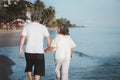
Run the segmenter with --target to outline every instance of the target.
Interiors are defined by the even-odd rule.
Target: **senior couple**
[[[51,42],[49,33],[46,27],[46,26],[43,25],[38,22],[40,22],[41,14],[38,12],[33,12],[31,15],[31,17],[32,23],[30,23],[24,26],[20,39],[19,52],[20,56],[26,55],[25,56],[26,62],[26,64],[25,72],[27,72],[28,79],[31,80],[40,80],[41,75],[42,76],[45,76],[45,65],[44,52],[46,52],[46,53],[51,50],[55,50],[55,67],[56,65],[55,71],[57,79],[58,80],[68,80],[68,72],[69,68],[70,60],[72,56],[72,48],[75,47],[75,43],[74,42],[69,35],[69,31],[67,26],[64,24],[60,24],[57,28],[58,35],[52,40],[52,44]],[[44,51],[43,44],[44,44],[43,41],[44,37],[46,38],[47,46],[47,47]],[[26,40],[26,45],[25,52],[24,54],[23,47]],[[32,70],[33,68],[34,66],[34,70]],[[61,74],[60,72],[62,72],[62,76]],[[31,74],[34,73],[34,75]],[[61,70],[63,71],[60,71]]]

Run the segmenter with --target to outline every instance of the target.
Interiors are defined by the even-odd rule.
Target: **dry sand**
[[[15,31],[0,31],[0,47],[13,46],[15,46],[19,44],[20,34],[21,36],[21,30],[17,30]]]

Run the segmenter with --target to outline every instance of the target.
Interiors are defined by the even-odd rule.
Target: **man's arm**
[[[23,56],[23,47],[25,40],[26,37],[25,36],[21,36],[20,38],[19,51],[20,56]]]
[[[46,36],[47,46],[48,47],[52,46],[51,45],[51,41],[50,36]]]

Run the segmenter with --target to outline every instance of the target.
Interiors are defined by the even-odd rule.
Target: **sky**
[[[44,2],[45,6],[53,6],[55,8],[56,14],[56,18],[62,18],[60,17],[66,18],[71,21],[72,24],[75,24],[79,26],[120,26],[120,0],[40,0]],[[27,0],[33,2],[36,0]]]

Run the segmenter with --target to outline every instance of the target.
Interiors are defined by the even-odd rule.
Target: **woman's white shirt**
[[[55,47],[55,52],[56,50],[55,55],[55,59],[70,59],[71,55],[70,57],[71,53],[71,48],[74,48],[76,45],[69,35],[64,35],[66,36],[58,34],[55,38],[56,39],[53,39],[51,46],[54,47]]]

